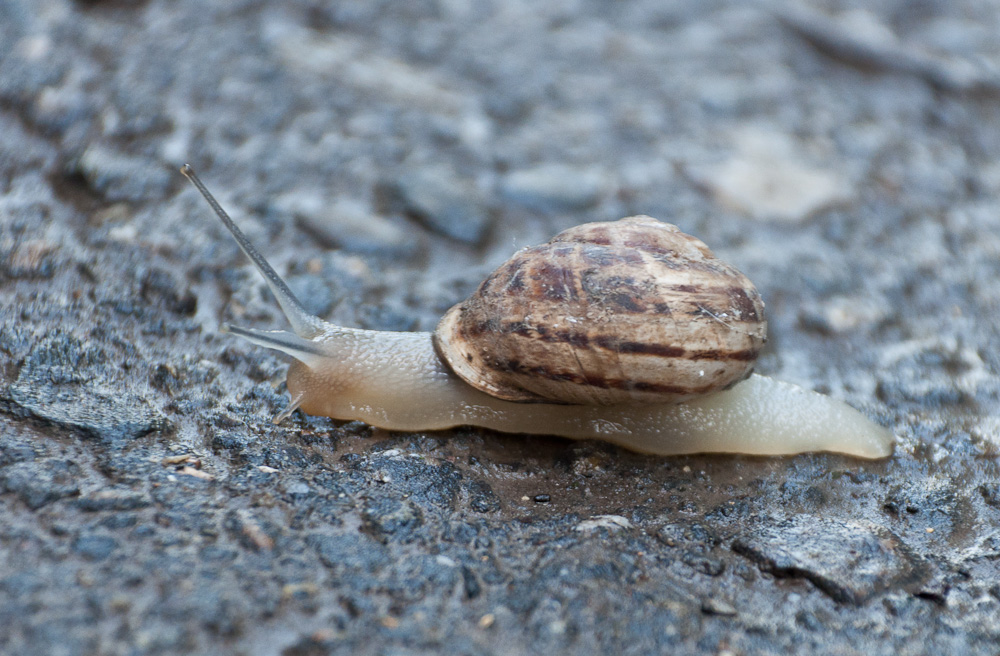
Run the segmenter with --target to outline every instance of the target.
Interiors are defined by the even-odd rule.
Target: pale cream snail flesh
[[[604,365],[570,349],[582,339],[574,334],[567,342],[552,337],[553,326],[566,325],[551,316],[520,316],[515,337],[550,346],[511,365],[510,359],[484,355],[466,346],[467,330],[454,326],[458,313],[487,335],[495,324],[467,301],[446,314],[437,332],[389,332],[347,328],[331,324],[309,314],[278,275],[220,207],[188,165],[180,170],[200,191],[267,282],[294,332],[227,327],[228,331],[294,358],[286,376],[292,404],[275,419],[281,422],[296,409],[341,420],[359,420],[384,429],[404,431],[435,431],[466,425],[506,432],[604,440],[643,454],[672,455],[715,452],[760,455],[780,455],[822,451],[838,452],[864,458],[881,458],[892,454],[893,435],[841,401],[771,378],[751,374],[753,356],[736,355],[736,369],[726,363],[713,369],[712,351],[756,352],[763,342],[764,323],[759,298],[737,298],[725,312],[714,311],[694,301],[694,310],[673,314],[698,317],[719,325],[718,340],[734,334],[741,345],[713,342],[697,345],[697,365],[686,374],[698,381],[708,371],[716,391],[667,390],[664,401],[651,400],[645,392],[656,384],[607,382],[624,378],[595,369]],[[543,368],[530,359],[550,357],[552,350],[576,363],[573,374],[547,374],[541,393],[547,395],[551,383],[591,382],[596,377],[600,384],[581,399],[578,391],[556,392],[556,402],[545,402],[523,377]],[[717,261],[703,243],[649,217],[635,217],[616,222],[627,228],[653,226],[671,240],[679,238],[699,269],[709,260],[742,281],[742,274]],[[516,374],[509,390],[491,380],[491,372],[456,372],[467,362],[501,363],[503,372]],[[612,354],[611,367],[622,367],[622,352],[641,351],[634,339],[596,345]],[[548,281],[540,290],[554,302],[564,302],[587,286],[586,281],[562,289]],[[671,258],[677,253],[662,253],[656,247],[646,248],[666,269],[681,269]],[[617,318],[600,324],[607,309],[583,311],[587,320],[614,330]],[[653,284],[639,276],[619,276],[621,284],[641,287]],[[502,292],[524,282],[522,275],[492,286]],[[680,292],[698,291],[696,283],[667,285]],[[625,327],[650,340],[661,336],[629,325]],[[568,254],[566,232],[551,241]],[[668,362],[660,366],[672,371],[691,363]],[[475,382],[489,394],[464,381],[484,376],[487,380]],[[662,347],[658,351],[671,355],[677,347]],[[482,292],[505,268],[483,283]],[[616,304],[628,306],[632,301],[619,297]],[[600,229],[617,224],[585,224]],[[627,396],[606,393],[609,386]],[[658,305],[653,312],[672,313]],[[613,294],[602,287],[596,293]]]

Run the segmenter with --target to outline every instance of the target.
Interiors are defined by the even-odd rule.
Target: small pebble
[[[0,272],[10,278],[48,278],[52,276],[54,271],[54,265],[50,254],[59,249],[56,245],[40,239],[29,239],[14,245],[13,249],[7,250],[0,242]]]
[[[581,522],[575,527],[575,531],[590,531],[602,528],[615,532],[633,527],[630,521],[624,517],[617,515],[598,515]]]
[[[481,242],[490,224],[490,218],[480,197],[471,183],[458,179],[452,173],[440,167],[415,169],[400,176],[389,186],[397,200],[402,204],[403,210],[424,224],[428,229],[458,241],[470,244],[477,244]]]
[[[806,304],[799,312],[799,321],[801,326],[827,335],[840,334],[856,329],[872,327],[888,315],[891,305],[883,299],[839,296],[818,302]]]
[[[599,201],[602,191],[604,177],[599,170],[591,168],[583,169],[560,164],[546,164],[534,168],[512,171],[506,175],[500,186],[500,192],[505,201],[539,212],[558,212],[584,209],[593,206]]]
[[[715,598],[710,598],[702,601],[701,609],[704,614],[722,616],[733,616],[737,615],[737,611],[734,606],[722,600]]]
[[[342,249],[349,252],[376,255],[395,258],[405,258],[413,255],[417,248],[417,242],[402,219],[395,220],[380,215],[363,202],[352,199],[336,199],[329,203],[323,202],[295,209],[300,227],[325,247]]]
[[[82,176],[89,186],[108,200],[136,202],[165,196],[172,181],[171,173],[160,163],[144,158],[132,156],[102,145],[93,145],[87,149],[75,164],[71,171]]]
[[[835,170],[812,165],[799,150],[797,144],[786,134],[756,129],[749,129],[735,135],[736,150],[729,159],[717,165],[702,168],[692,172],[695,179],[712,193],[718,202],[759,219],[792,223],[804,221],[817,212],[849,198],[853,195],[853,190],[845,178]]]

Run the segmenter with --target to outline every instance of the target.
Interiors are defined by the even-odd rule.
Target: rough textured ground
[[[993,654],[1000,639],[1000,98],[1000,2],[979,0],[769,3],[638,0],[262,2],[0,0],[0,652],[23,654],[241,653],[298,656],[333,653],[667,653]],[[758,283],[770,311],[770,346],[758,370],[841,397],[895,431],[899,447],[889,460],[868,463],[839,456],[648,458],[596,444],[458,430],[440,434],[398,434],[298,415],[276,428],[269,421],[285,404],[283,359],[217,331],[223,321],[269,329],[284,327],[273,298],[176,168],[189,160],[315,312],[350,326],[426,330],[508,253],[576,223],[646,212],[699,236]]]

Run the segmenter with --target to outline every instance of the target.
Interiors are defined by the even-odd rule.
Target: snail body
[[[275,420],[280,421],[299,408],[310,414],[360,421],[391,430],[429,431],[469,425],[505,432],[604,440],[638,452],[663,455],[709,452],[773,455],[832,450],[866,458],[886,457],[892,451],[893,435],[840,401],[750,372],[766,330],[759,294],[740,272],[716,260],[702,242],[650,217],[634,217],[613,223],[587,224],[560,234],[546,245],[523,250],[487,279],[472,298],[447,312],[436,333],[371,331],[337,326],[310,315],[209,193],[187,165],[181,170],[202,193],[266,280],[295,332],[226,327],[230,332],[293,357],[286,380],[292,402]],[[650,290],[687,296],[680,304],[657,300]],[[559,251],[556,263],[536,263],[540,249]],[[582,269],[558,265],[560,259],[593,262]],[[531,287],[528,301],[501,298]],[[583,304],[564,314],[558,314],[559,301]],[[639,260],[660,258],[651,274]],[[489,308],[500,309],[500,317],[490,316]],[[627,309],[625,320],[614,312]]]

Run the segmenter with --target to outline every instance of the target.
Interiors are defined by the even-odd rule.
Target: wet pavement
[[[246,2],[0,1],[0,652],[21,654],[646,653],[994,654],[1000,641],[1000,193],[1000,4],[995,2],[757,3],[628,3]],[[897,434],[897,449],[889,460],[861,461],[838,455],[646,457],[597,443],[459,429],[440,433],[396,433],[297,413],[278,427],[270,421],[287,404],[282,357],[218,331],[223,322],[272,330],[287,328],[263,282],[176,169],[189,161],[312,311],[344,326],[425,331],[513,251],[578,223],[643,213],[678,224],[749,275],[767,302],[771,338],[757,370],[841,398]]]

